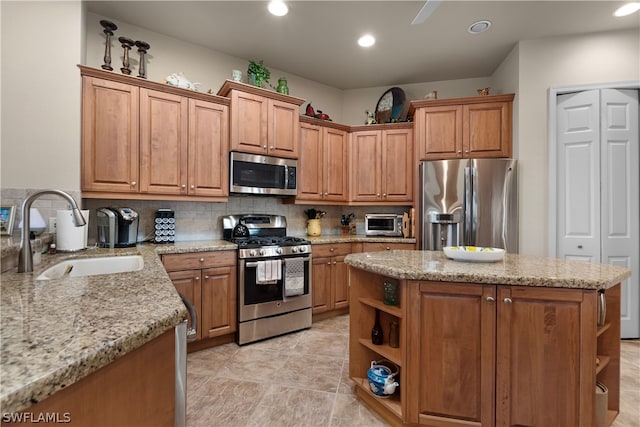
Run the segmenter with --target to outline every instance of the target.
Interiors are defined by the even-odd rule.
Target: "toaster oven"
[[[402,229],[402,215],[394,214],[365,214],[365,235],[370,236],[403,236]]]

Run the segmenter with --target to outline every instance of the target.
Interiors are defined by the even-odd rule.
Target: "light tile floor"
[[[352,383],[348,377],[348,314],[316,323],[310,329],[240,347],[233,343],[189,354],[187,370],[188,374],[187,423],[188,427],[283,427],[306,426],[350,427],[361,426],[372,427],[388,425],[354,396]],[[640,427],[640,340],[622,342],[621,413],[613,427]]]

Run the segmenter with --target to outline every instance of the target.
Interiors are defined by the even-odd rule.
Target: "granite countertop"
[[[34,267],[34,273],[17,273],[15,267],[1,274],[0,347],[0,403],[3,413],[23,410],[68,386],[148,342],[186,319],[187,311],[161,263],[160,254],[223,250],[235,250],[238,246],[226,241],[199,241],[162,245],[143,244],[133,248],[113,249],[89,249],[75,253],[42,254],[42,263]],[[34,280],[44,269],[65,259],[125,255],[139,254],[143,256],[144,268],[136,272],[41,281]]]
[[[506,254],[503,260],[491,263],[461,262],[448,259],[443,252],[435,251],[392,250],[381,252],[369,252],[347,255],[344,261],[347,265],[399,279],[512,285],[523,286],[551,287],[585,289],[605,289],[618,283],[629,277],[631,272],[624,268],[616,266],[564,260],[555,258],[510,254]]]

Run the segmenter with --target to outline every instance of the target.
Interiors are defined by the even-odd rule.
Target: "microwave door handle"
[[[288,167],[285,163],[284,168],[284,189],[288,189],[288,184],[289,176],[288,171]]]

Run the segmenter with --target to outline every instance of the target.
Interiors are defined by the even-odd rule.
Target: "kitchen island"
[[[493,263],[469,263],[450,260],[441,252],[396,250],[383,252],[351,254],[344,259],[349,268],[350,302],[350,349],[349,374],[355,383],[357,396],[393,425],[480,426],[541,425],[590,426],[610,425],[619,411],[620,355],[620,282],[631,275],[625,268],[549,258],[507,254],[503,260]],[[367,373],[372,361],[389,360],[398,367],[398,387],[393,395],[382,398],[376,397],[369,388]],[[384,339],[382,345],[374,345],[370,335],[377,313],[380,317]],[[389,345],[389,329],[392,322],[399,323],[399,348]],[[396,305],[385,304],[385,285],[396,288]],[[608,387],[608,398],[596,393],[596,382]]]

